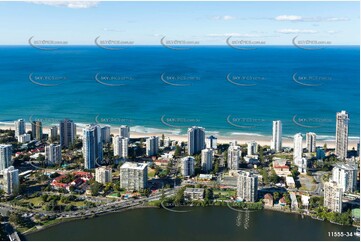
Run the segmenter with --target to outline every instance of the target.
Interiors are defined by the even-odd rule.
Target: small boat
[[[355,233],[354,234],[355,236],[360,237],[360,228],[357,228]]]

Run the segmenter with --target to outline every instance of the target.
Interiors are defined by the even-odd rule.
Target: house
[[[272,194],[268,193],[266,195],[265,193],[263,200],[265,208],[266,207],[273,207],[273,198]]]
[[[158,166],[163,166],[164,167],[168,166],[169,161],[165,159],[158,159],[154,161],[154,164]]]
[[[290,171],[290,167],[286,164],[287,162],[287,160],[283,159],[276,159],[278,158],[274,159],[272,165],[275,172],[278,176],[282,177],[286,177],[292,174]]]
[[[282,197],[279,201],[279,205],[282,206],[286,206],[287,205],[286,201],[284,197]]]
[[[286,184],[288,188],[295,188],[296,187],[295,184],[294,178],[291,176],[287,176],[286,179]]]
[[[204,188],[186,188],[184,192],[184,198],[187,200],[203,200],[204,198]]]

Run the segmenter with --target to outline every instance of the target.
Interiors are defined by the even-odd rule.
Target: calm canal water
[[[172,212],[162,209],[139,209],[110,214],[90,219],[73,221],[61,224],[26,236],[27,240],[148,240],[259,240],[358,240],[358,237],[340,238],[330,237],[328,232],[355,232],[355,228],[335,225],[330,223],[316,220],[306,217],[303,220],[299,215],[289,214],[265,210],[252,212],[240,212],[234,211],[226,207],[192,207],[186,209],[191,212],[178,213]]]

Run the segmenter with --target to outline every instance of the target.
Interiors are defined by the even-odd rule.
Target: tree
[[[181,156],[181,147],[178,145],[176,145],[176,150],[175,148],[174,156],[177,156],[175,157],[180,156]]]
[[[91,195],[94,196],[98,195],[99,191],[101,187],[101,184],[97,182],[94,182],[90,187],[91,191]]]
[[[278,192],[274,192],[273,195],[274,201],[278,201],[280,197],[280,193]]]

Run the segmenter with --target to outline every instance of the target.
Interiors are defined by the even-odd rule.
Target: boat
[[[357,228],[355,233],[354,234],[355,236],[360,237],[360,228]]]

